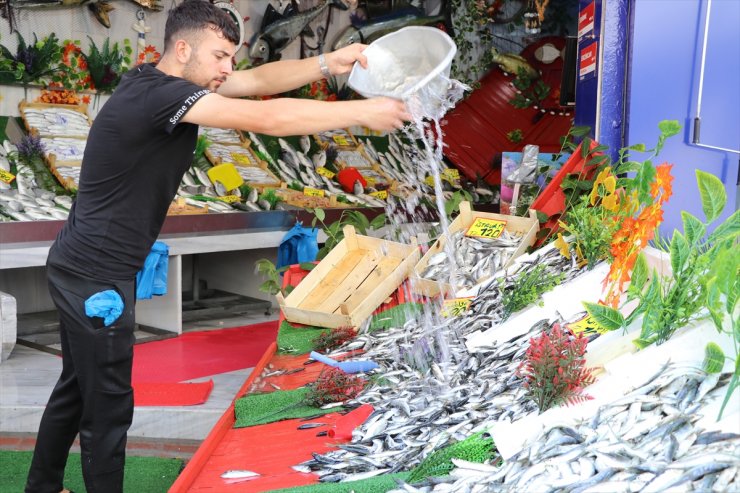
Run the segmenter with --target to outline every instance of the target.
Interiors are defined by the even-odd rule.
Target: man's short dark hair
[[[239,44],[240,34],[237,25],[227,13],[206,0],[187,0],[170,10],[165,27],[165,51],[174,40],[175,36],[186,31],[195,32],[211,29],[221,32],[224,38],[235,44]]]

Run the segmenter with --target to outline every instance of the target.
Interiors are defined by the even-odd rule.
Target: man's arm
[[[280,94],[300,87],[308,83],[318,80],[322,77],[318,56],[305,59],[280,61],[269,63],[250,69],[237,71],[231,74],[218,90],[219,94],[228,97],[256,96]],[[367,58],[361,53],[367,46],[359,44],[354,44],[339,50],[326,54],[326,61],[329,72],[333,75],[345,74],[350,72],[355,61],[359,61],[366,68]]]
[[[200,98],[184,116],[181,121],[212,127],[237,129],[275,136],[304,135],[356,125],[366,126],[374,130],[389,131],[403,127],[404,122],[411,119],[402,101],[388,98],[375,98],[366,100],[329,102],[301,99],[280,98],[264,101],[234,99],[211,93]]]

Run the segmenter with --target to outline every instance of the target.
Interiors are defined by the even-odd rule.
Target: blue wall
[[[703,219],[694,171],[698,168],[718,176],[725,184],[728,200],[723,218],[735,211],[739,154],[708,149],[691,145],[693,122],[696,111],[707,0],[638,0],[632,5],[634,16],[628,102],[629,108],[627,143],[653,145],[658,135],[657,124],[662,119],[675,119],[681,123],[684,132],[669,139],[657,162],[673,162],[674,195],[666,206],[662,234],[667,235],[674,229],[681,229],[680,210],[686,210]],[[712,4],[710,34],[702,104],[701,143],[740,150],[740,0],[714,0]]]

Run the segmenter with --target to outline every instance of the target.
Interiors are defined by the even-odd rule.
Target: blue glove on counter
[[[379,368],[378,364],[370,360],[338,362],[333,359],[313,351],[310,354],[310,358],[330,366],[338,368],[349,374],[367,372]]]
[[[85,312],[88,317],[97,317],[104,318],[104,322],[105,326],[109,326],[115,322],[123,312],[124,304],[122,299],[116,290],[105,290],[97,293],[89,297],[85,302]]]

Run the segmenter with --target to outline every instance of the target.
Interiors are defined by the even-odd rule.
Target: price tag
[[[387,190],[382,190],[376,192],[370,193],[370,196],[383,200],[387,200],[388,194]]]
[[[460,178],[460,174],[458,169],[448,168],[443,171],[443,175],[445,176],[450,180],[459,180]]]
[[[363,176],[368,186],[373,186],[376,184],[376,180],[374,177],[368,176]]]
[[[224,202],[231,203],[235,203],[240,202],[240,197],[236,195],[225,195],[227,196],[218,197],[218,199]]]
[[[248,156],[240,153],[233,152],[232,151],[231,156],[235,163],[245,165],[249,165],[252,163],[251,162]]]
[[[598,324],[595,319],[592,318],[590,314],[586,313],[581,319],[571,323],[565,324],[565,328],[569,329],[574,335],[583,334],[585,337],[596,333],[603,334],[610,332]]]
[[[442,311],[442,316],[446,318],[457,316],[467,311],[469,307],[472,302],[472,298],[456,298],[454,299],[450,299],[444,300]]]
[[[332,172],[328,169],[324,167],[320,167],[316,169],[317,173],[328,178],[329,179],[333,179],[335,175],[336,174]]]
[[[0,169],[0,181],[5,182],[3,183],[9,184],[15,179],[15,175],[7,171]]]
[[[434,187],[435,183],[434,182],[434,177],[431,175],[430,175],[426,177],[424,181],[428,186],[433,187]]]
[[[504,230],[507,222],[501,220],[481,218],[475,218],[475,219],[467,231],[465,235],[469,237],[492,238],[496,238],[500,237]]]
[[[350,144],[346,136],[340,135],[335,135],[332,137],[335,143],[340,146],[349,146]]]
[[[303,190],[303,194],[307,196],[322,197],[326,196],[324,190],[321,190],[309,187],[305,187]]]

